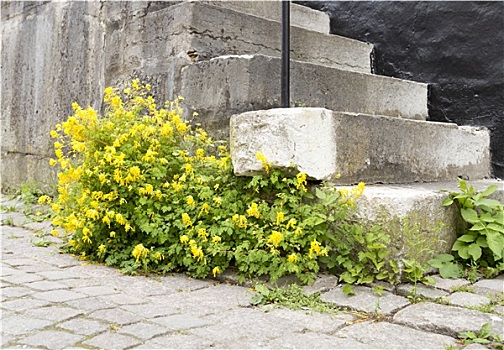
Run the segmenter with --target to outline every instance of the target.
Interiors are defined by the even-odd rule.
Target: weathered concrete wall
[[[1,64],[2,74],[1,107],[1,134],[2,184],[18,184],[31,178],[34,174],[42,180],[48,180],[52,175],[47,163],[52,141],[48,138],[49,130],[71,112],[70,102],[76,101],[83,105],[95,103],[100,100],[100,88],[102,83],[103,39],[102,21],[99,3],[75,2],[42,3],[20,2],[2,2],[2,20],[1,31],[2,45]],[[78,14],[79,20],[74,19]]]
[[[491,132],[491,146],[494,174],[504,179],[504,2],[499,1],[296,1],[307,6],[327,12],[331,19],[331,33],[373,43],[375,47],[375,73],[429,83],[430,87],[429,113],[431,120],[454,122],[461,125],[486,126]]]

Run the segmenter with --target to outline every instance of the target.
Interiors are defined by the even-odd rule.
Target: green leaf
[[[469,246],[467,251],[469,255],[470,255],[473,257],[474,261],[478,261],[482,254],[482,252],[481,248],[478,244],[474,243]]]
[[[502,252],[504,248],[504,235],[498,232],[494,231],[489,231],[487,234],[487,240],[488,246],[493,253],[497,258],[496,260],[499,259],[503,258],[502,253]]]
[[[485,197],[490,195],[494,193],[498,188],[498,186],[496,185],[491,185],[480,194]]]
[[[426,276],[424,279],[424,283],[431,285],[435,285],[436,284],[436,280],[431,276]]]
[[[266,286],[262,284],[259,284],[255,286],[255,290],[262,295],[267,296],[270,294],[270,290]]]
[[[442,206],[449,206],[453,204],[453,199],[450,197],[447,198],[446,197],[444,201],[443,199]]]
[[[461,214],[463,218],[466,222],[473,223],[473,224],[478,222],[479,220],[477,212],[473,209],[467,208],[462,208],[461,210]]]
[[[478,235],[476,233],[472,233],[470,234],[466,234],[462,236],[460,236],[457,240],[457,241],[466,242],[474,242],[476,239]]]
[[[344,284],[346,285],[342,288],[342,292],[350,296],[352,296],[356,294],[351,285],[349,284]]]
[[[466,181],[461,178],[459,178],[459,188],[463,191],[467,190],[467,185]]]
[[[504,234],[504,226],[498,224],[492,223],[487,226],[488,229],[499,232],[503,234]]]
[[[497,208],[502,205],[499,201],[493,199],[483,198],[476,201],[474,202],[475,206],[485,206],[489,208]]]
[[[485,236],[479,236],[477,240],[476,241],[476,245],[477,243],[480,247],[484,248],[488,248],[488,245],[487,240]]]
[[[462,270],[460,266],[456,263],[450,262],[451,263],[444,264],[439,270],[440,276],[445,279],[450,278],[457,278],[461,276]]]
[[[257,293],[251,298],[250,303],[252,305],[258,305],[262,302],[264,298],[262,294]]]
[[[453,261],[454,259],[453,255],[449,254],[439,254],[435,256],[434,259],[441,262],[446,262]]]

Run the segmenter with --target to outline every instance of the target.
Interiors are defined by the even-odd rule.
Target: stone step
[[[373,115],[348,113],[319,108],[289,108],[252,111],[232,116],[230,122],[230,147],[234,170],[237,175],[250,175],[262,171],[260,162],[256,161],[256,153],[261,150],[273,167],[286,168],[293,166],[313,179],[326,180],[339,184],[355,184],[359,182],[374,183],[403,183],[425,181],[449,181],[461,177],[472,179],[490,177],[489,133],[486,129],[443,123],[422,121]]]
[[[268,1],[203,1],[206,3],[216,6],[227,8],[235,11],[242,12],[259,17],[279,22],[281,21],[282,13],[282,6],[280,0],[270,0]],[[290,8],[290,22],[291,26],[295,26],[322,33],[329,34],[330,28],[330,21],[329,17],[326,13],[303,6],[297,4],[291,3]]]
[[[144,72],[164,72],[168,64],[176,58],[184,58],[183,64],[207,60],[221,55],[260,54],[279,57],[281,53],[281,23],[234,10],[236,8],[243,8],[248,11],[252,9],[266,9],[271,6],[261,2],[250,2],[246,1],[239,5],[232,6],[226,2],[184,2],[147,13],[143,16],[134,17],[124,24],[120,16],[111,16],[107,23],[108,31],[114,34],[106,37],[106,73],[115,77],[122,72],[128,72],[134,69]],[[338,36],[326,34],[294,26],[291,31],[291,59],[355,71],[371,73],[370,56],[373,46],[369,44]],[[115,29],[125,26],[121,31]],[[275,2],[270,5],[280,5]]]
[[[280,107],[280,74],[281,62],[279,58],[260,55],[242,55],[240,56],[224,56],[186,66],[182,69],[178,94],[184,96],[188,102],[188,115],[192,115],[193,111],[197,111],[201,116],[195,121],[202,123],[215,137],[227,139],[230,115],[248,111]],[[293,60],[291,64],[291,100],[303,106],[324,108],[346,112],[372,114],[423,120],[428,117],[427,100],[427,85],[393,78],[343,70]]]
[[[390,257],[401,263],[401,259],[416,259],[423,264],[439,253],[449,253],[457,235],[457,229],[461,223],[460,215],[455,206],[443,207],[442,203],[448,196],[447,191],[460,192],[457,180],[445,182],[404,184],[392,185],[369,185],[365,187],[363,195],[355,201],[356,210],[354,214],[364,226],[369,227],[376,225],[382,226],[391,239]],[[490,197],[504,203],[504,180],[485,179],[467,182],[480,192],[492,185],[496,185],[499,189]]]

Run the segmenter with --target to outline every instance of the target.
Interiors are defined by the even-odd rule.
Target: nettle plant
[[[51,204],[55,214],[53,224],[64,229],[67,241],[66,250],[83,258],[119,267],[128,273],[181,271],[196,277],[216,276],[231,266],[237,269],[241,279],[266,275],[273,281],[286,274],[295,274],[303,284],[313,282],[320,267],[321,257],[332,267],[348,272],[357,283],[360,275],[381,269],[383,253],[376,255],[378,238],[346,220],[346,212],[352,209],[354,200],[363,193],[364,184],[349,189],[319,188],[315,196],[308,191],[306,175],[302,172],[292,177],[272,166],[259,151],[257,158],[262,164],[264,172],[251,178],[237,177],[233,174],[229,152],[223,143],[213,141],[201,127],[191,125],[182,119],[181,98],[158,107],[150,94],[150,86],[134,81],[121,91],[108,87],[104,93],[105,111],[103,117],[90,107],[85,109],[73,103],[74,114],[52,131],[56,158],[49,162],[60,167],[57,197],[53,200],[45,195],[39,201]],[[354,250],[371,243],[368,257],[360,255],[368,253]],[[357,243],[347,242],[355,238]],[[382,274],[378,278],[389,277]]]
[[[443,202],[444,206],[456,205],[463,220],[463,225],[459,231],[458,236],[452,248],[453,254],[440,254],[430,261],[431,266],[438,268],[441,275],[446,278],[462,276],[465,268],[482,272],[484,275],[491,276],[504,270],[504,205],[497,200],[489,198],[498,188],[495,184],[478,193],[472,185],[468,185],[465,180],[459,179],[460,192],[450,192],[448,198]]]

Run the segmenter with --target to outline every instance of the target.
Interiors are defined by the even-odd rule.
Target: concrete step
[[[177,87],[178,94],[184,96],[188,102],[189,116],[196,110],[200,115],[198,120],[216,137],[227,139],[230,115],[248,111],[280,107],[280,73],[281,63],[279,58],[260,55],[242,55],[240,56],[224,56],[186,66],[182,69],[180,83]],[[345,112],[372,114],[423,120],[428,117],[427,100],[427,85],[393,78],[362,73],[352,72],[293,60],[291,64],[291,100],[303,106],[325,108]]]
[[[166,66],[175,59],[184,58],[184,64],[201,61],[224,55],[251,54],[260,54],[279,57],[281,53],[281,26],[279,22],[232,10],[236,8],[255,9],[266,9],[278,3],[251,2],[244,1],[242,5],[232,6],[226,2],[184,2],[147,13],[143,16],[133,17],[126,22],[119,16],[111,16],[107,23],[107,30],[111,35],[106,36],[106,74],[116,77],[123,72],[137,70],[151,75],[166,72]],[[338,36],[325,34],[299,27],[291,27],[291,59],[360,72],[370,72],[370,55],[373,45]]]
[[[223,7],[237,11],[279,22],[281,21],[282,13],[281,15],[282,6],[280,0],[271,0],[269,1],[203,1],[216,6]],[[296,4],[291,3],[290,8],[290,22],[291,26],[295,26],[322,33],[329,34],[330,28],[330,21],[329,17],[326,13]]]
[[[481,179],[490,176],[489,133],[486,129],[444,123],[421,121],[372,115],[338,112],[320,108],[290,108],[253,111],[232,116],[230,123],[230,148],[234,170],[237,175],[250,175],[262,171],[260,162],[255,159],[258,151],[263,153],[274,168],[286,168],[293,166],[313,179],[330,181],[339,184],[355,184],[359,182],[374,183],[403,183],[425,181],[449,181],[461,177],[472,179]]]
[[[457,229],[461,223],[460,215],[455,206],[443,207],[441,202],[449,196],[444,190],[459,192],[458,181],[432,183],[422,183],[395,185],[372,185],[366,186],[363,195],[355,201],[356,209],[355,215],[367,228],[376,225],[381,225],[390,238],[390,257],[401,263],[401,259],[414,259],[424,263],[436,255],[442,253],[449,253],[457,235]],[[498,186],[498,190],[490,197],[504,203],[504,181],[487,179],[467,182],[478,191],[482,191],[492,185]]]

